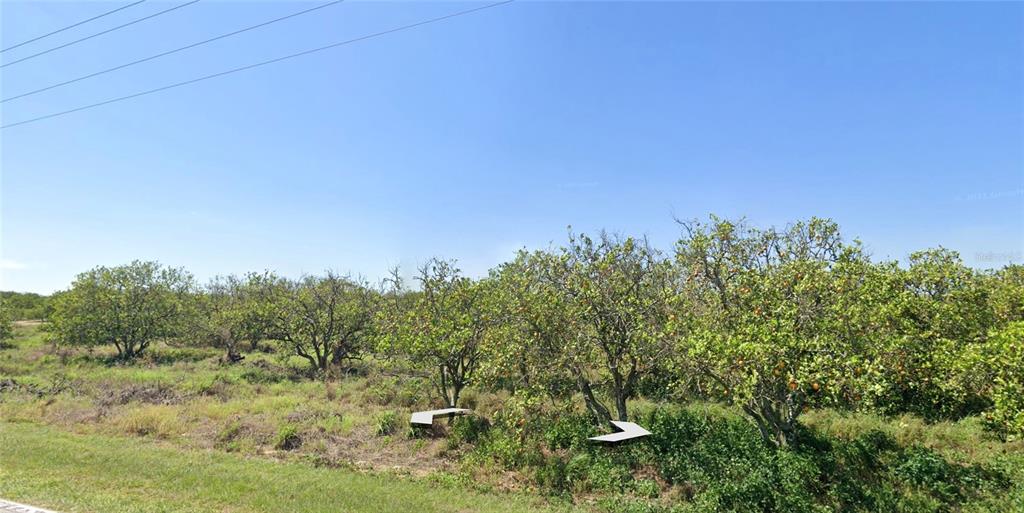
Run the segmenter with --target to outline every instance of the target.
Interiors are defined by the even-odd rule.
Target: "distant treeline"
[[[27,293],[7,291],[0,291],[0,310],[2,310],[2,316],[10,320],[45,320],[50,312],[50,297],[34,293]]]

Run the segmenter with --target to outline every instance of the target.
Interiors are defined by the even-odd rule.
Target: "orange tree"
[[[679,292],[669,330],[678,339],[678,365],[681,370],[695,372],[707,378],[706,392],[716,393],[739,406],[755,422],[765,440],[780,447],[790,445],[798,438],[798,416],[813,403],[841,400],[852,388],[858,359],[862,357],[866,340],[861,330],[851,328],[847,301],[843,300],[848,288],[859,286],[869,266],[858,245],[844,243],[834,222],[815,218],[782,231],[759,229],[713,217],[710,223],[684,223],[684,234],[677,246],[676,260],[680,273]]]
[[[419,276],[420,290],[413,295],[401,289],[401,281],[393,280],[394,289],[387,296],[386,307],[378,318],[383,329],[379,330],[378,343],[383,353],[406,356],[413,364],[430,370],[433,387],[448,407],[456,407],[464,389],[473,383],[483,360],[493,317],[490,307],[492,284],[489,280],[475,281],[462,275],[453,262],[433,259],[420,268]]]
[[[638,393],[638,382],[664,362],[671,349],[663,334],[672,279],[671,265],[643,240],[617,237],[602,233],[598,238],[570,234],[568,245],[557,250],[520,254],[517,260],[498,269],[503,308],[504,352],[494,358],[495,365],[505,362],[520,385],[547,391],[552,396],[563,396],[571,390],[579,393],[589,414],[598,425],[605,425],[609,419],[628,420],[628,401]]]
[[[1017,264],[1006,266],[990,276],[988,280],[990,289],[990,302],[992,306],[995,323],[1001,326],[1011,322],[1024,321],[1024,265]]]
[[[956,252],[940,248],[912,253],[906,270],[893,263],[885,264],[886,276],[876,276],[876,284],[884,281],[888,296],[875,304],[875,343],[871,344],[864,389],[868,405],[888,413],[912,412],[927,418],[957,418],[982,411],[989,402],[982,390],[974,384],[970,374],[956,372],[963,354],[977,344],[983,343],[996,318],[990,301],[992,285],[979,273],[964,265]]]
[[[240,353],[240,344],[247,341],[254,350],[260,341],[271,335],[272,319],[268,304],[261,301],[263,289],[281,280],[270,272],[249,273],[243,277],[233,275],[213,278],[197,296],[192,304],[194,311],[190,318],[190,335],[196,341],[209,343],[225,350],[227,362],[236,362],[243,358]]]
[[[179,337],[185,332],[194,288],[192,276],[182,269],[166,267],[156,262],[135,261],[130,264],[112,267],[98,267],[78,275],[69,290],[56,295],[51,327],[59,342],[74,345],[114,345],[120,359],[130,359],[140,355],[156,340]]]
[[[564,368],[564,354],[576,323],[566,298],[541,278],[556,257],[550,253],[542,251],[528,252],[522,249],[512,261],[503,263],[491,272],[491,278],[495,283],[495,322],[493,329],[495,339],[501,341],[490,348],[486,368],[486,378],[493,385],[526,395],[543,395],[553,400],[566,399],[576,391],[576,380]]]
[[[375,313],[379,302],[379,295],[363,282],[328,271],[324,276],[305,276],[298,280],[289,280],[270,276],[259,281],[252,308],[259,308],[259,316],[266,319],[267,338],[278,341],[283,347],[309,362],[311,371],[322,372],[339,367],[348,361],[360,358],[371,340]]]
[[[1017,438],[1024,436],[1024,321],[1016,321],[992,332],[985,343],[972,346],[960,361],[964,370],[974,377],[978,388],[991,396],[992,407],[984,413],[984,419],[994,430],[1010,437]]]
[[[2,300],[0,300],[0,347],[2,347],[7,339],[12,338],[14,333],[13,328],[13,324],[7,312],[3,307]]]

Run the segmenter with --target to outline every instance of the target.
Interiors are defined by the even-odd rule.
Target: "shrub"
[[[534,480],[539,489],[544,493],[554,495],[565,493],[568,489],[567,470],[565,461],[561,457],[554,455],[544,459],[543,463],[538,466],[534,473]]]
[[[631,484],[633,478],[629,467],[623,463],[602,452],[585,452],[576,454],[569,459],[566,466],[566,481],[573,491],[589,491],[622,492]]]
[[[240,374],[240,378],[251,384],[274,384],[279,383],[287,379],[287,375],[275,369],[272,369],[261,366],[250,366]]]
[[[920,447],[912,447],[903,451],[893,473],[900,480],[924,491],[929,495],[944,504],[949,505],[960,503],[965,499],[977,496],[986,490],[999,492],[1010,486],[1010,481],[1001,470],[978,465],[963,466],[950,463],[931,451]]]
[[[632,490],[637,496],[648,498],[656,498],[660,493],[660,487],[656,481],[649,479],[638,479],[632,482]]]
[[[482,435],[490,428],[490,424],[485,418],[474,415],[468,415],[455,417],[450,427],[448,438],[449,444],[453,447],[463,443],[476,443]]]
[[[398,379],[393,377],[376,380],[368,387],[367,392],[371,399],[375,404],[382,405],[392,404],[396,396]]]
[[[543,435],[550,449],[568,449],[590,443],[587,439],[594,431],[593,422],[586,415],[578,414],[573,414],[558,417],[545,431]]]
[[[302,439],[296,426],[292,424],[285,424],[280,427],[274,441],[274,448],[281,450],[292,450],[296,449],[302,445]]]
[[[991,391],[993,406],[985,415],[986,423],[993,429],[1011,439],[1024,436],[1024,357],[1024,321],[1010,323],[1004,329],[992,332],[984,344],[972,346],[964,359],[974,375],[981,375]]]
[[[474,450],[469,456],[470,460],[489,462],[494,462],[507,469],[520,469],[526,467],[538,466],[543,460],[543,454],[531,444],[526,443],[507,429],[490,429],[481,436]]]
[[[377,414],[374,421],[374,431],[377,436],[385,436],[390,435],[396,432],[398,427],[398,417],[396,412],[392,410],[388,410]]]

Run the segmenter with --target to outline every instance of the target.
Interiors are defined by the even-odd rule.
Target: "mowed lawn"
[[[318,468],[300,463],[284,463],[263,459],[249,459],[225,453],[176,450],[143,440],[74,434],[35,424],[0,422],[0,497],[66,512],[174,512],[310,512],[507,512],[547,510],[543,505],[518,495],[488,495],[445,485],[380,474],[367,474],[341,469]]]

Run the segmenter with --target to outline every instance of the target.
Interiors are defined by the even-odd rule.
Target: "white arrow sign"
[[[614,443],[650,435],[651,433],[635,423],[622,421],[613,421],[610,422],[622,431],[615,433],[588,438],[591,440],[601,442]]]
[[[435,416],[450,415],[461,415],[469,413],[472,410],[457,408],[446,408],[444,409],[416,412],[411,415],[411,424],[428,426],[432,425],[433,417]]]

